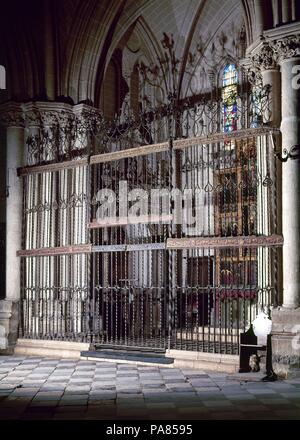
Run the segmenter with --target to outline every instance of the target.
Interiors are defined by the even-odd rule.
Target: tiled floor
[[[210,373],[194,370],[107,363],[101,362],[64,360],[32,357],[0,356],[0,419],[10,420],[15,419],[25,420],[48,419],[101,419],[105,420],[116,419],[168,420],[172,419],[181,420],[213,419],[217,420],[260,419],[268,420],[279,419],[293,419],[300,420],[300,379],[264,383],[258,380],[246,381],[244,375],[234,376],[218,373]]]

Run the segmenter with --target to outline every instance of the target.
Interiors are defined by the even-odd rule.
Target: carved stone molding
[[[273,44],[274,48],[275,53],[276,52],[280,62],[281,62],[286,59],[297,57],[300,57],[300,34],[296,35],[289,36],[278,40],[275,40]]]
[[[264,40],[262,44],[256,53],[251,57],[252,66],[256,69],[260,71],[267,70],[277,70],[278,68],[278,56],[276,51],[274,45]]]
[[[73,106],[64,103],[46,102],[37,102],[35,103],[27,103],[22,106],[25,120],[27,128],[44,128],[58,126],[62,127],[67,127],[74,124],[76,122],[87,128],[91,126],[95,127],[103,123],[103,117],[100,111],[84,104],[80,104]]]
[[[24,116],[20,105],[16,103],[11,102],[0,106],[0,125],[4,126],[5,127],[24,127],[25,125]]]
[[[70,123],[74,119],[74,115],[72,111],[72,106],[66,104],[60,103],[56,103],[39,102],[33,103],[24,104],[23,108],[26,126],[31,128],[36,127],[51,127],[57,125],[63,126]]]
[[[30,128],[36,127],[49,126],[57,125],[58,121],[58,114],[54,112],[42,111],[38,110],[40,109],[33,108],[28,111],[25,111],[24,115],[25,115],[26,126]]]

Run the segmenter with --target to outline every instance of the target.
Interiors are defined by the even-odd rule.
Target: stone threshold
[[[58,358],[62,358],[79,359],[82,351],[86,351],[90,349],[90,344],[81,342],[69,341],[46,340],[40,339],[31,339],[19,338],[15,347],[14,352],[15,355],[38,356],[42,356]]]
[[[107,362],[122,363],[138,365],[158,366],[169,367],[173,367],[174,359],[167,357],[163,355],[159,355],[154,353],[149,353],[134,351],[134,352],[122,350],[100,350],[98,351],[87,351],[81,353],[81,359],[90,360],[101,362]]]
[[[233,355],[214,353],[197,352],[180,350],[168,350],[163,354],[140,351],[113,350],[91,351],[91,344],[81,342],[32,339],[19,338],[15,347],[14,354],[18,355],[35,356],[43,356],[57,358],[81,359],[101,362],[122,363],[134,365],[163,366],[169,368],[185,368],[198,369],[215,372],[237,373],[239,369],[239,356]]]
[[[205,371],[209,371],[231,373],[237,373],[239,369],[239,356],[226,354],[212,353],[198,352],[179,350],[166,350],[166,356],[171,356],[174,360],[174,368],[187,368],[200,369]]]

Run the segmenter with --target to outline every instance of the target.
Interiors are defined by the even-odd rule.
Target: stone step
[[[173,358],[160,355],[156,353],[147,353],[140,351],[131,352],[124,350],[116,351],[118,350],[98,350],[96,351],[83,351],[81,354],[81,359],[84,359],[96,361],[107,362],[124,363],[140,365],[159,366],[173,366],[174,362]]]
[[[239,369],[239,355],[233,355],[217,353],[211,353],[194,351],[178,350],[172,350],[167,350],[166,355],[172,357],[174,360],[174,368],[193,369],[199,369],[205,371],[233,373],[237,373]]]
[[[89,350],[91,344],[87,343],[68,341],[47,340],[39,339],[32,339],[18,338],[16,346],[14,350],[14,354],[18,355],[35,356],[45,356],[49,357],[62,358],[79,359],[81,351],[85,350]]]
[[[125,345],[107,344],[103,344],[96,343],[94,346],[96,350],[101,350],[110,351],[114,352],[114,351],[130,353],[130,352],[147,353],[153,354],[162,355],[166,353],[166,349],[164,348],[149,347]]]

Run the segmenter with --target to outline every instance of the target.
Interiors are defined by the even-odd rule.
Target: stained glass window
[[[223,89],[222,93],[223,107],[223,116],[224,132],[231,132],[237,130],[237,72],[236,68],[234,64],[229,64],[224,68],[223,75]]]

